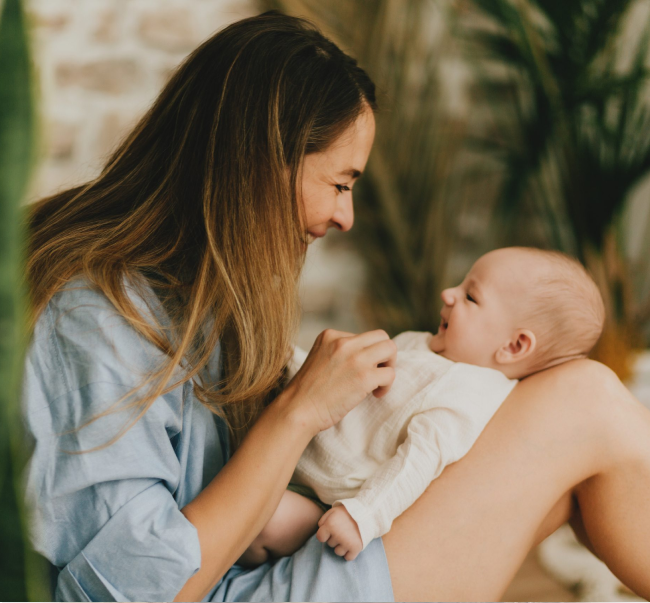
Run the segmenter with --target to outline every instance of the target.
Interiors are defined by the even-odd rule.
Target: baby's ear
[[[521,329],[516,332],[513,338],[503,346],[496,351],[496,361],[500,364],[512,364],[528,358],[534,351],[536,347],[536,337],[532,331],[525,329]]]

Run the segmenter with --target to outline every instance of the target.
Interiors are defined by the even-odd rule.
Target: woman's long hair
[[[368,106],[375,108],[374,84],[355,62],[306,21],[273,12],[236,22],[207,40],[182,63],[148,112],[110,158],[100,175],[95,180],[36,202],[29,210],[27,275],[31,301],[31,328],[51,298],[64,284],[81,275],[102,292],[134,329],[165,354],[166,363],[121,401],[150,384],[146,394],[128,405],[136,414],[112,442],[144,414],[157,397],[193,377],[196,396],[215,413],[225,416],[237,441],[261,411],[267,399],[279,385],[299,320],[297,281],[304,257],[305,236],[298,190],[304,155],[325,150]],[[140,314],[123,288],[126,280],[143,293],[148,285],[156,289],[171,319],[171,328]],[[218,342],[221,346],[222,378],[219,383],[207,383],[202,374]],[[179,365],[184,369],[183,378],[169,383]]]

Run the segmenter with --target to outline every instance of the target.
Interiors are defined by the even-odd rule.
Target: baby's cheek
[[[442,351],[443,347],[440,334],[436,334],[431,338],[429,343],[429,347],[433,352],[438,353]]]
[[[476,353],[477,342],[470,332],[456,329],[452,330],[447,331],[445,344],[447,350],[456,362],[472,363],[472,358]]]

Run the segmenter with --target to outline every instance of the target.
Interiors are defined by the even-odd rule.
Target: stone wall
[[[110,152],[151,103],[173,69],[185,55],[213,32],[233,21],[254,14],[251,2],[218,0],[26,0],[32,26],[40,93],[40,112],[42,119],[42,136],[41,161],[32,196],[36,197],[94,177]]]
[[[96,175],[120,139],[129,131],[155,98],[171,72],[190,51],[214,32],[239,19],[256,14],[253,0],[26,0],[29,18],[32,26],[42,131],[37,172],[30,195],[31,200],[88,180]],[[302,292],[304,316],[299,342],[304,347],[310,347],[317,334],[326,327],[353,330],[360,328],[354,312],[356,294],[363,281],[363,268],[356,254],[343,243],[318,241],[310,248],[303,277]]]

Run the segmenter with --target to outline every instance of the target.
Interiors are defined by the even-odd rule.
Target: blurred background
[[[11,26],[27,31],[32,58],[29,80],[36,119],[30,139],[33,171],[21,199],[28,202],[95,177],[111,151],[152,102],[173,69],[202,40],[233,21],[271,9],[309,18],[358,61],[378,84],[377,139],[364,176],[355,187],[355,227],[347,237],[335,232],[311,245],[302,284],[303,321],[298,343],[307,349],[325,327],[356,331],[379,327],[393,335],[404,330],[438,330],[441,289],[458,283],[478,256],[501,245],[530,245],[563,250],[579,258],[593,274],[607,303],[607,327],[593,355],[613,368],[650,407],[650,178],[650,0],[275,0],[22,0],[25,21],[13,20]],[[506,600],[633,600],[599,562],[561,531],[530,555],[506,596]],[[0,22],[0,71],[9,23],[5,14]],[[20,2],[4,0],[4,13]]]

